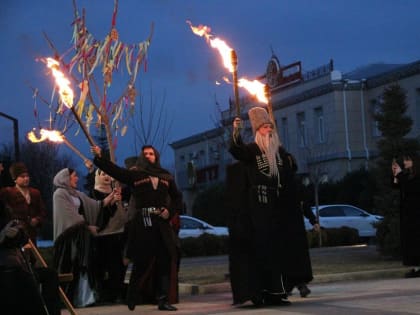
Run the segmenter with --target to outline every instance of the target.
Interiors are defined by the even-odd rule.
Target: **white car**
[[[198,237],[203,234],[206,233],[214,235],[224,236],[228,236],[228,228],[226,227],[213,226],[206,222],[197,218],[185,215],[180,215],[180,227],[179,236],[180,238],[193,237]]]
[[[319,205],[319,216],[320,226],[323,228],[339,228],[345,226],[352,228],[357,229],[360,237],[376,237],[376,228],[373,224],[380,222],[383,218],[382,216],[370,214],[366,211],[354,206],[346,204],[335,204],[331,205]],[[305,217],[305,227],[308,231],[313,227]],[[311,208],[316,217],[316,211],[315,206]]]

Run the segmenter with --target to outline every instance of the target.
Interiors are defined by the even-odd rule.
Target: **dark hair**
[[[147,145],[143,145],[141,149],[142,153],[144,150],[145,149],[149,149],[150,148],[154,150],[155,152],[156,150],[152,145],[146,144]]]
[[[69,174],[70,175],[76,172],[75,171],[75,170],[71,168],[68,168]]]
[[[420,156],[414,152],[407,152],[402,155],[404,161],[405,160],[411,160],[412,162],[412,166],[410,170],[408,170],[410,177],[414,177],[415,176],[419,173],[420,167]]]

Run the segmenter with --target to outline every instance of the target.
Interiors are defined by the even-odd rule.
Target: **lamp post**
[[[19,140],[18,119],[15,118],[2,112],[0,112],[0,116],[1,116],[12,121],[13,123],[14,141],[15,157],[15,161],[19,161],[20,159]]]

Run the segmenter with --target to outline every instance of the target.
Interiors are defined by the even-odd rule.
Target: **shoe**
[[[301,285],[300,286],[299,284],[298,289],[300,293],[300,296],[304,298],[308,296],[311,292],[311,290],[304,284]]]
[[[167,302],[161,302],[160,304],[159,302],[158,308],[159,310],[166,311],[177,311],[177,308]]]
[[[405,274],[405,278],[413,278],[420,277],[420,270],[414,271],[416,270],[412,269],[410,271]]]
[[[128,302],[127,304],[128,308],[130,311],[134,311],[136,306],[137,305],[133,302]]]
[[[270,306],[283,306],[290,305],[291,303],[287,298],[287,294],[271,294],[267,293],[264,297],[264,304]]]
[[[291,305],[291,303],[288,299],[282,298],[278,304],[276,304],[281,306],[282,305],[284,306]]]
[[[263,306],[264,304],[264,298],[263,300],[262,296],[256,296],[252,298],[251,297],[251,302],[252,302],[254,306],[259,307]]]

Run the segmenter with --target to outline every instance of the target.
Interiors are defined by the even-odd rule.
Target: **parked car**
[[[345,226],[352,228],[357,229],[360,237],[367,238],[376,236],[376,228],[374,224],[381,221],[384,217],[371,214],[366,211],[354,206],[346,204],[334,204],[332,205],[319,205],[319,219],[321,228],[339,228]],[[305,218],[305,226],[307,230],[313,229],[309,221]],[[312,206],[312,211],[316,216],[316,208]]]
[[[213,226],[206,222],[197,218],[185,215],[180,215],[180,227],[179,236],[180,238],[193,237],[198,237],[203,234],[206,233],[214,235],[228,235],[228,228],[219,226]]]

